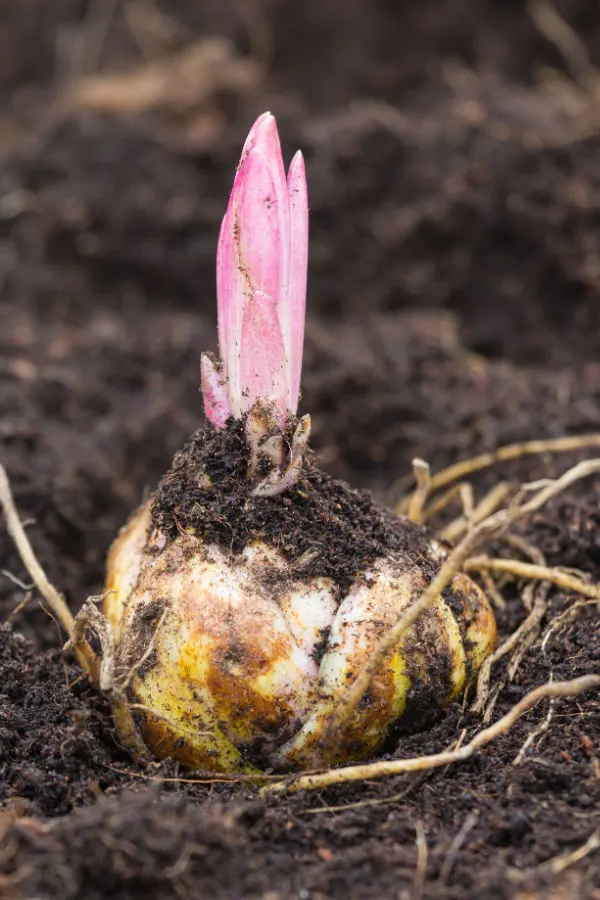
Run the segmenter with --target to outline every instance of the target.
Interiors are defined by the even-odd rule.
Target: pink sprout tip
[[[308,249],[308,204],[304,160],[300,151],[295,154],[286,177],[275,118],[267,111],[256,120],[245,142],[219,238],[217,254],[217,289],[220,368],[208,354],[203,355],[201,364],[202,388],[207,419],[217,428],[223,428],[230,415],[239,418],[260,399],[278,407],[283,421],[298,408],[305,320]]]

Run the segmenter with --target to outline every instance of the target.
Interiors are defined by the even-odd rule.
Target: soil
[[[172,464],[158,484],[152,507],[153,527],[172,541],[183,531],[224,547],[228,552],[239,554],[255,539],[277,549],[290,564],[290,572],[302,573],[304,578],[330,578],[340,598],[345,595],[356,577],[380,558],[420,560],[423,574],[428,581],[437,567],[431,552],[427,530],[373,503],[369,491],[355,491],[342,481],[332,478],[305,458],[297,482],[292,489],[274,497],[254,497],[251,490],[274,469],[272,460],[259,456],[256,476],[248,477],[249,453],[245,438],[245,419],[233,421],[221,432],[208,425],[196,432],[175,456]],[[285,430],[292,434],[295,425],[292,419]]]
[[[166,471],[175,452],[202,423],[198,365],[201,350],[215,350],[214,261],[218,227],[243,139],[255,114],[269,107],[278,115],[286,154],[301,145],[306,154],[312,215],[309,305],[301,413],[311,412],[316,463],[327,472],[392,504],[400,495],[415,456],[426,458],[434,469],[511,441],[600,431],[599,118],[600,8],[591,0],[564,0],[553,7],[580,35],[569,57],[543,32],[545,4],[537,4],[538,25],[520,0],[426,0],[419,4],[381,0],[323,0],[318,4],[195,2],[117,3],[105,20],[91,1],[6,0],[1,13],[0,113],[0,453],[40,562],[74,609],[102,590],[105,553],[120,526]],[[433,772],[270,800],[251,787],[180,775],[173,764],[141,769],[117,746],[107,703],[58,649],[63,639],[37,596],[2,574],[0,583],[0,802],[0,898],[240,898],[591,898],[600,898],[597,834],[600,827],[600,702],[597,693],[555,703],[551,720],[515,766],[519,749],[550,712],[547,702],[532,710],[507,734],[465,764]],[[576,567],[600,582],[600,485],[591,479],[558,498],[520,528],[553,565]],[[596,606],[587,604],[563,619],[542,650],[539,640],[498,698],[494,718],[542,682],[600,671],[600,629]],[[177,57],[191,42],[225,40],[228,77],[189,85],[198,102],[182,101],[182,78],[167,80],[154,100],[141,99],[134,75],[161,56]],[[391,754],[402,757],[435,752],[477,733],[481,720],[457,704],[426,731],[403,734]],[[486,470],[472,480],[477,498],[500,478],[520,482],[555,476],[583,455],[545,455]],[[117,71],[130,78],[100,104],[72,88]],[[497,621],[504,636],[525,617],[519,593],[510,585]],[[28,582],[11,542],[0,532],[0,570]],[[544,628],[573,603],[575,596],[553,590]]]

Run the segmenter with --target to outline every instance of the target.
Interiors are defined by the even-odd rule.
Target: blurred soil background
[[[174,452],[202,420],[197,360],[216,344],[214,266],[217,235],[242,143],[255,116],[268,108],[278,117],[286,157],[300,146],[306,154],[311,208],[311,254],[302,409],[313,416],[314,447],[324,469],[392,504],[399,497],[414,456],[425,457],[435,469],[507,442],[600,431],[600,9],[597,0],[344,0],[52,0],[1,0],[0,9],[0,453],[40,562],[73,607],[102,590],[105,552],[123,521],[165,470]],[[549,735],[525,766],[512,766],[520,747],[547,710],[536,710],[497,746],[456,770],[274,802],[256,799],[247,787],[179,783],[168,766],[148,777],[116,747],[106,706],[56,651],[61,638],[34,594],[22,609],[24,590],[4,573],[27,581],[9,537],[0,531],[0,555],[0,658],[0,897],[5,898],[330,898],[600,898],[600,706],[597,696],[557,705]],[[600,581],[600,489],[590,482],[556,501],[523,530],[553,564],[576,566]],[[545,654],[536,646],[498,702],[497,715],[548,677],[571,677],[600,669],[600,630],[595,606],[583,608]],[[406,735],[396,751],[401,756],[443,749],[479,722],[456,707],[426,734]],[[519,481],[555,476],[578,457],[545,457],[506,466],[499,474]],[[498,622],[504,634],[524,616],[515,590]],[[428,837],[425,870],[419,872],[415,842],[417,822]],[[479,493],[500,477],[496,469],[474,479]],[[554,593],[552,615],[565,610],[574,597]]]

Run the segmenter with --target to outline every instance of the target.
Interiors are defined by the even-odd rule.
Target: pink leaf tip
[[[270,113],[264,113],[255,122],[245,143],[225,216],[222,223],[217,252],[217,288],[219,343],[223,372],[219,373],[209,357],[202,357],[202,387],[208,419],[219,429],[231,413],[238,418],[260,399],[276,404],[284,416],[296,412],[299,395],[304,329],[308,248],[308,204],[304,160],[299,151],[293,159],[286,177],[275,119]]]

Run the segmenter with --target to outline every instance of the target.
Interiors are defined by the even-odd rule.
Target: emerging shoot
[[[220,361],[206,353],[201,358],[201,383],[208,424],[180,451],[152,497],[131,518],[112,547],[108,561],[105,609],[116,640],[116,671],[143,742],[158,757],[170,756],[189,766],[229,771],[269,767],[284,769],[314,767],[365,758],[383,748],[404,715],[423,720],[459,696],[494,647],[496,625],[486,597],[466,575],[455,575],[450,586],[402,637],[373,680],[337,744],[327,732],[338,704],[398,617],[422,594],[448,554],[423,528],[374,505],[368,496],[326,476],[307,457],[311,418],[297,418],[305,318],[308,229],[307,191],[303,157],[298,152],[285,174],[275,119],[267,112],[256,121],[245,144],[221,230],[217,258],[217,292]]]
[[[201,357],[201,380],[206,416],[216,429],[222,429],[232,415],[236,420],[247,414],[247,436],[254,475],[262,447],[274,464],[266,479],[254,489],[257,496],[271,496],[289,489],[298,477],[310,433],[310,420],[307,415],[297,426],[288,456],[281,432],[298,407],[304,333],[308,250],[308,206],[304,159],[299,150],[294,157],[286,177],[275,120],[269,112],[258,118],[244,145],[226,214],[222,223],[217,252],[218,331],[221,365],[207,352]]]

